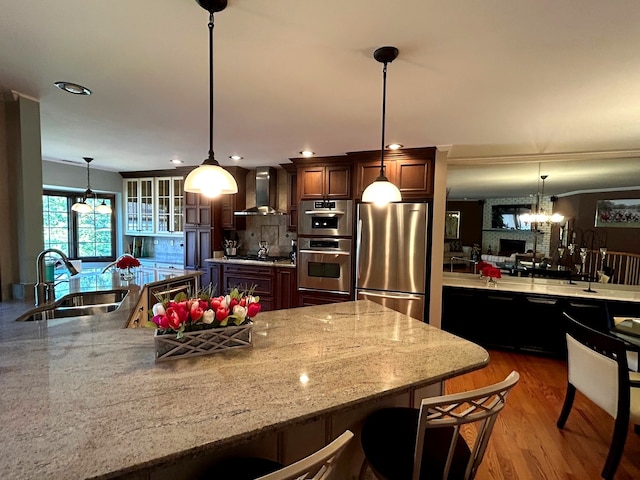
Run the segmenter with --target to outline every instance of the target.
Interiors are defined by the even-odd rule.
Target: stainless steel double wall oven
[[[301,201],[299,207],[298,240],[298,284],[300,290],[313,291],[350,295],[352,280],[353,200],[318,200],[316,201]]]

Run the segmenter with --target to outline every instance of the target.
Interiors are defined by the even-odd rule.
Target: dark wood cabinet
[[[299,306],[297,287],[297,269],[289,267],[281,267],[270,265],[263,266],[250,264],[208,262],[208,276],[213,286],[217,285],[216,294],[220,295],[229,293],[234,287],[241,290],[248,289],[255,285],[254,294],[260,297],[261,307],[263,311],[294,308]]]
[[[281,164],[287,175],[287,231],[293,232],[297,232],[298,220],[298,198],[297,175],[297,168],[292,164]]]
[[[274,275],[274,268],[270,266],[261,267],[254,265],[225,264],[223,268],[223,277],[224,287],[223,292],[227,293],[234,288],[242,290],[255,286],[253,294],[260,297],[261,309],[264,311],[275,310],[274,288],[275,284]]]
[[[293,268],[283,268],[275,267],[276,283],[276,298],[275,309],[281,309],[294,308],[299,306],[298,302],[297,281],[297,269]]]
[[[208,269],[209,271],[209,277],[213,290],[213,295],[221,295],[225,293],[223,284],[222,279],[222,266],[218,263],[209,263]]]
[[[196,227],[212,227],[213,223],[212,208],[212,203],[211,199],[201,194],[189,192],[185,192],[184,196],[185,212],[184,223],[185,221],[185,229],[187,226]]]
[[[220,204],[220,216],[221,228],[224,230],[244,230],[246,227],[246,217],[242,216],[235,216],[234,212],[246,209],[246,177],[249,170],[239,167],[225,167],[226,170],[230,172],[236,181],[238,188],[238,193],[231,195],[221,195],[218,201]]]
[[[213,229],[208,227],[185,227],[184,236],[184,268],[187,270],[196,270],[202,272],[199,282],[200,287],[207,286],[211,281],[208,268],[205,264],[204,260],[212,256]]]
[[[585,321],[590,317],[595,323],[594,328],[607,328],[607,316],[640,316],[640,307],[637,303],[599,299],[586,299],[556,295],[531,294],[501,291],[493,292],[487,289],[480,289],[444,286],[443,291],[443,302],[441,328],[486,347],[511,349],[562,357],[566,356],[566,320],[562,313],[564,311],[570,312]]]
[[[385,176],[400,189],[403,200],[425,200],[433,197],[433,180],[435,160],[435,149],[425,148],[421,149],[411,149],[385,154]],[[380,164],[379,151],[377,157],[369,152],[362,152],[355,155],[356,182],[355,197],[360,199],[365,188],[373,182],[380,175]]]
[[[315,199],[347,199],[351,198],[351,166],[347,165],[314,165],[312,166],[299,167],[297,171],[297,181],[298,199],[312,200]]]

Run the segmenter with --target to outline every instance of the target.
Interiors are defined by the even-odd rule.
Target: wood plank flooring
[[[601,479],[600,475],[608,450],[613,429],[613,419],[578,392],[571,413],[563,430],[557,428],[556,423],[564,398],[567,374],[565,361],[533,355],[494,350],[490,350],[491,359],[488,366],[481,370],[460,376],[448,381],[446,385],[446,393],[470,390],[504,379],[512,369],[520,373],[520,381],[511,392],[505,408],[498,418],[484,459],[476,476],[476,480],[541,480],[545,479],[572,480]],[[630,426],[623,456],[615,476],[616,480],[640,480],[640,435],[636,435]]]

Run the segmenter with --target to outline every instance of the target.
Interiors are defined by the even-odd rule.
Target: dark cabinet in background
[[[246,209],[246,177],[249,170],[239,167],[225,167],[225,170],[229,171],[235,179],[238,186],[238,193],[231,195],[221,195],[218,201],[220,204],[220,212],[221,228],[225,230],[244,230],[246,227],[246,217],[242,216],[235,216],[234,212]]]
[[[294,164],[280,164],[286,172],[287,178],[287,231],[293,232],[297,232],[298,220],[298,200],[297,193],[298,189],[297,184],[297,170]]]
[[[303,200],[326,199],[347,199],[351,198],[351,166],[347,165],[333,165],[327,166],[315,165],[311,166],[299,167],[297,171],[297,181],[298,199]]]
[[[198,226],[207,227],[205,226],[211,227],[213,219],[212,216],[212,203],[211,199],[200,194],[188,192],[185,192],[184,196],[185,212],[184,223],[185,221],[185,226],[200,227]]]
[[[184,233],[184,268],[187,270],[195,270],[203,272],[199,280],[199,287],[207,286],[211,281],[209,274],[209,269],[204,260],[212,256],[212,249],[213,229],[208,227],[200,228],[186,227]]]
[[[425,200],[433,197],[433,179],[435,163],[435,148],[423,148],[419,149],[410,149],[385,153],[385,176],[399,188],[404,201],[417,200]],[[353,155],[355,161],[356,179],[355,198],[360,199],[365,188],[373,182],[380,175],[380,152],[359,152]]]

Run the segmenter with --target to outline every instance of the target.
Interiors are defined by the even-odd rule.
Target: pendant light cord
[[[384,160],[385,138],[385,131],[386,109],[386,93],[387,71],[387,62],[384,62],[383,67],[383,92],[382,111],[381,146],[381,154],[380,177],[382,179],[386,179],[384,168]]]
[[[208,157],[209,161],[214,161],[213,142],[213,82],[214,84],[213,75],[213,39],[214,17],[213,11],[211,11],[208,25],[209,33],[209,105],[209,148]]]

